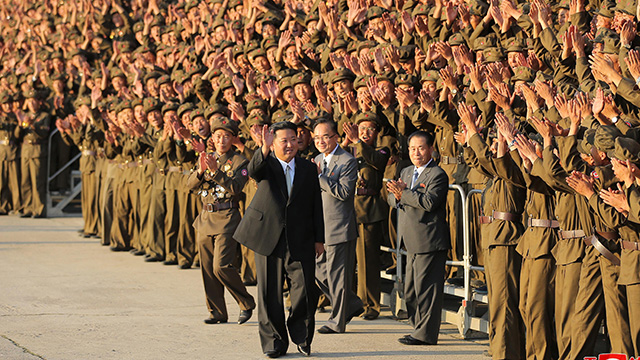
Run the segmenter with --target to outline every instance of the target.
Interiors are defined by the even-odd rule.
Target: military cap
[[[79,48],[75,48],[68,52],[68,58],[72,58],[75,56],[79,55],[83,56],[85,55],[84,50],[83,50]]]
[[[59,51],[57,51],[53,53],[52,52],[51,59],[64,59],[64,58],[63,54]]]
[[[559,9],[569,9],[570,7],[570,0],[560,0],[556,5],[556,10]]]
[[[314,122],[315,122],[321,119],[325,120],[329,120],[331,119],[331,115],[325,111],[323,110],[315,110],[307,114],[307,116]]]
[[[266,53],[263,48],[259,48],[252,50],[248,55],[249,59],[252,60],[256,58],[261,56],[265,56],[266,58]]]
[[[204,119],[204,111],[200,108],[194,108],[190,114],[190,120],[192,121],[196,119],[198,117],[203,117]]]
[[[196,8],[197,8],[199,2],[192,0],[185,2],[184,8],[185,12],[189,12],[191,9]]]
[[[126,78],[125,74],[122,71],[122,70],[117,67],[113,67],[111,71],[110,70],[110,75],[111,79],[113,79],[119,77]]]
[[[237,136],[239,130],[238,123],[226,117],[220,117],[215,119],[214,119],[211,125],[211,131],[212,133],[219,129],[225,130],[231,133],[232,135]]]
[[[553,76],[549,74],[547,74],[541,71],[538,71],[536,74],[535,80],[538,80],[542,82],[548,81],[552,81],[553,80]]]
[[[249,55],[252,51],[257,49],[260,48],[260,43],[258,40],[254,39],[252,40],[251,40],[246,44],[244,48],[245,50],[245,54]]]
[[[362,41],[355,42],[356,44],[358,53],[362,50],[366,48],[367,49],[376,47],[377,43],[373,41],[369,40],[366,40]]]
[[[131,103],[132,108],[135,108],[137,106],[143,106],[143,99],[140,98],[136,98],[132,100]],[[90,99],[88,100],[90,101]],[[90,104],[90,102],[88,103]]]
[[[380,127],[378,116],[373,112],[366,112],[358,114],[355,118],[355,122],[356,124],[360,124],[361,122],[368,121],[374,122],[379,129],[379,125]]]
[[[271,123],[275,123],[283,121],[289,121],[293,119],[293,114],[292,114],[285,110],[281,109],[280,109],[276,111],[271,115]],[[262,118],[263,120],[263,117],[259,117]]]
[[[153,71],[151,72],[150,72],[144,76],[144,81],[145,83],[149,81],[151,79],[157,79],[163,75],[159,72],[157,71]]]
[[[206,107],[204,110],[204,114],[205,118],[209,119],[212,115],[217,114],[221,114],[225,116],[229,115],[228,114],[228,110],[227,107],[217,103]]]
[[[601,16],[607,18],[613,18],[614,16],[614,12],[610,9],[602,5],[604,5],[604,2],[597,11],[595,11],[595,15]]]
[[[116,107],[116,112],[119,113],[127,109],[132,109],[131,101],[124,99],[126,100],[119,100],[119,102]]]
[[[291,82],[291,77],[289,76],[288,76],[281,78],[278,82],[278,86],[281,92],[288,88],[290,88],[292,87]]]
[[[56,73],[55,73],[51,75],[50,78],[51,81],[65,81],[66,77],[64,74]]]
[[[425,4],[420,4],[414,8],[412,12],[412,16],[415,17],[419,15],[427,16],[429,15],[430,7]]]
[[[243,5],[243,4],[242,0],[230,0],[228,6],[230,8],[235,8],[235,7]]]
[[[162,106],[162,113],[164,114],[169,111],[173,111],[177,112],[178,108],[179,108],[179,104],[174,102],[169,102]]]
[[[275,37],[271,36],[272,37],[268,37],[264,38],[261,44],[262,48],[266,51],[271,48],[278,47],[278,42]],[[291,44],[295,45],[295,43],[293,42],[288,43]]]
[[[340,68],[335,70],[331,71],[331,83],[335,83],[342,80],[347,80],[353,82],[356,76],[355,75],[352,71],[346,68]]]
[[[122,53],[132,52],[131,51],[131,44],[128,42],[119,42],[117,46],[118,50]]]
[[[488,48],[483,51],[484,57],[484,62],[487,63],[504,61],[505,60],[504,55],[500,49],[498,48]]]
[[[228,40],[224,40],[222,41],[221,41],[218,47],[218,48],[220,51],[221,52],[230,47],[232,47],[236,44],[233,42]]]
[[[235,60],[239,55],[243,55],[245,54],[244,47],[242,44],[237,44],[233,47],[232,51],[232,55]]]
[[[478,16],[482,17],[486,15],[489,7],[487,3],[481,0],[473,0],[470,5],[469,10],[469,14],[471,15]]]
[[[158,78],[157,82],[159,86],[165,84],[169,84],[171,83],[171,79],[170,76],[166,75],[163,75]]]
[[[311,76],[306,72],[299,72],[299,73],[293,76],[291,80],[291,86],[295,87],[296,85],[304,83],[310,85],[311,81]]]
[[[535,74],[533,70],[527,67],[520,66],[522,67],[517,67],[514,71],[514,75],[511,79],[513,82],[518,81],[533,82],[535,78]]]
[[[12,96],[6,91],[2,91],[4,92],[0,93],[0,102],[1,104],[5,104],[13,101]]]
[[[194,109],[194,107],[193,103],[187,102],[178,107],[177,114],[177,116],[181,118],[186,112],[195,110]]]
[[[521,52],[525,50],[527,48],[526,43],[523,39],[516,38],[512,38],[508,40],[505,49],[506,47],[506,52]]]
[[[220,80],[219,85],[220,90],[223,90],[234,87],[233,86],[232,79],[226,76],[222,76]]]
[[[366,87],[367,86],[367,82],[369,78],[369,76],[365,75],[361,76],[357,76],[354,82],[353,86],[354,90],[357,90],[362,87]]]
[[[452,46],[462,45],[465,44],[465,40],[461,33],[457,32],[450,36],[448,43]]]
[[[334,51],[340,49],[347,49],[348,45],[347,41],[342,38],[337,38],[334,42],[332,49],[331,47],[332,51]]]
[[[140,32],[144,30],[144,23],[142,22],[136,22],[133,26],[133,32],[135,33]]]
[[[378,6],[371,6],[367,11],[367,20],[371,20],[377,18],[382,17],[383,13],[388,12],[382,8]]]
[[[620,12],[625,14],[627,15],[631,15],[635,16],[636,8],[636,6],[635,1],[631,0],[622,0],[617,3],[617,5],[614,9],[614,11]]]
[[[220,27],[224,27],[225,24],[223,20],[219,19],[217,19],[212,23],[211,28],[214,29]]]
[[[594,138],[594,145],[598,150],[603,152],[608,153],[614,149],[615,143],[615,139],[622,136],[622,133],[615,126],[611,125],[604,125],[597,128]]]
[[[407,46],[402,46],[398,47],[399,59],[401,62],[405,62],[414,59],[415,55],[415,45],[405,45]]]
[[[74,107],[78,108],[84,105],[87,106],[91,106],[91,101],[90,97],[86,96],[79,96],[74,102]]]
[[[161,108],[160,103],[157,99],[153,98],[145,98],[143,101],[143,111],[148,114],[149,113],[153,111],[160,110]]]
[[[634,140],[630,138],[624,137],[619,137],[615,139],[614,150],[611,157],[615,158],[622,161],[629,160],[637,166],[640,166],[640,144]]]
[[[33,89],[30,89],[24,93],[24,98],[28,99],[32,99],[33,98],[39,99],[40,97],[37,91]]]
[[[350,54],[357,51],[358,45],[355,41],[350,41],[349,43],[348,41],[347,49],[346,51]]]
[[[620,48],[620,42],[618,38],[612,37],[605,37],[604,40],[604,45],[602,51],[602,53],[609,54],[619,54]]]
[[[398,74],[395,78],[394,82],[396,86],[404,84],[405,85],[415,86],[418,84],[418,80],[415,76],[408,74]]]
[[[258,109],[262,110],[262,111],[266,112],[267,104],[263,100],[259,99],[255,99],[247,103],[247,107],[246,109],[247,113],[251,113],[253,110]]]
[[[320,20],[319,13],[316,11],[312,11],[306,16],[305,21],[305,25],[308,25],[309,22],[316,21],[316,22]]]
[[[387,81],[393,84],[394,82],[395,73],[391,73],[388,72],[384,73],[375,75],[378,82],[383,81]]]
[[[493,48],[497,46],[497,42],[495,37],[488,36],[486,37],[478,37],[474,42],[473,47],[474,51],[483,51],[489,48]]]
[[[263,26],[269,24],[277,27],[282,23],[282,19],[280,18],[275,14],[271,12],[269,12],[263,17],[262,22]]]

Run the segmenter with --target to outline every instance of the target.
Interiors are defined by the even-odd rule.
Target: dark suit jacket
[[[243,218],[234,235],[234,239],[259,254],[268,256],[272,254],[282,235],[287,242],[292,259],[297,261],[304,260],[314,261],[315,256],[315,242],[324,243],[324,232],[322,202],[317,173],[317,167],[309,161],[296,156],[295,163],[295,174],[291,194],[288,198],[284,172],[280,163],[273,153],[264,158],[261,150],[257,150],[250,162],[248,168],[249,176],[258,183],[258,188],[252,201],[247,208]]]
[[[426,253],[450,249],[450,236],[446,213],[446,200],[448,193],[448,177],[444,171],[432,161],[420,175],[412,188],[408,188],[403,191],[400,201],[396,202],[394,195],[389,192],[388,199],[389,205],[398,208],[398,237],[404,244],[408,252],[413,254]],[[401,171],[400,178],[410,187],[415,167],[410,165]]]

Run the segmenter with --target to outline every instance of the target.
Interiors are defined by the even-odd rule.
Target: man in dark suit
[[[323,334],[345,332],[346,325],[354,316],[358,316],[364,311],[362,302],[353,291],[353,285],[356,253],[357,227],[354,205],[355,188],[357,177],[357,163],[354,157],[338,145],[338,135],[335,122],[331,120],[319,119],[314,126],[314,137],[316,148],[322,153],[314,159],[317,165],[319,182],[322,193],[325,233],[326,237],[325,246],[326,252],[317,260],[316,275],[317,283],[321,290],[330,300],[332,308],[331,314],[326,324],[317,330]]]
[[[297,344],[298,351],[309,357],[314,330],[317,296],[314,280],[315,258],[324,252],[324,232],[322,203],[316,165],[297,156],[297,140],[296,125],[290,122],[280,122],[272,125],[270,131],[265,125],[262,129],[262,142],[260,150],[256,151],[248,166],[248,174],[259,184],[256,193],[234,235],[235,239],[256,253],[255,258],[257,273],[259,332],[263,351],[269,358],[276,358],[286,354],[288,346],[287,327],[292,341]],[[285,324],[283,301],[283,282],[286,278],[288,283],[292,309]]]
[[[405,345],[437,345],[441,316],[447,251],[450,247],[450,234],[446,219],[446,200],[448,189],[448,176],[432,159],[434,137],[429,133],[418,131],[409,136],[409,154],[413,165],[402,170],[398,181],[388,181],[387,187],[389,191],[388,200],[390,206],[398,208],[398,237],[407,249],[408,255],[405,288],[405,299],[410,323],[414,328],[413,333],[397,340]]]

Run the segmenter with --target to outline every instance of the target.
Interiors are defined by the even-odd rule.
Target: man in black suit
[[[437,344],[440,325],[447,253],[450,248],[450,234],[446,219],[446,200],[448,189],[448,176],[432,159],[434,137],[431,134],[419,131],[412,134],[408,139],[409,155],[413,165],[405,168],[401,171],[400,180],[388,182],[387,187],[389,191],[388,199],[389,205],[398,208],[398,237],[407,249],[408,255],[405,285],[405,299],[410,323],[414,328],[413,333],[397,340],[405,345],[433,345]]]
[[[287,327],[292,341],[297,344],[298,351],[309,357],[315,322],[314,318],[318,296],[315,284],[315,258],[324,252],[324,232],[322,202],[316,167],[313,163],[296,156],[298,147],[296,125],[290,122],[278,122],[269,129],[265,125],[262,129],[262,142],[260,150],[256,152],[248,166],[248,173],[258,184],[257,191],[234,235],[235,240],[257,253],[255,259],[257,272],[259,333],[263,352],[272,359],[286,354],[288,346]],[[283,301],[283,282],[285,278],[288,283],[292,309],[285,324]],[[257,139],[260,134],[254,134]]]

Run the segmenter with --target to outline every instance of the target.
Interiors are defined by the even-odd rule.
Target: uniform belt
[[[559,222],[555,220],[529,218],[526,224],[530,227],[534,227],[553,228],[558,228],[559,226]]]
[[[32,145],[39,145],[43,143],[37,140],[24,140],[25,143]]]
[[[133,162],[129,162],[125,164],[126,166],[130,168],[134,168],[139,166],[139,163],[136,161],[131,161]]]
[[[462,164],[463,162],[463,161],[459,156],[457,157],[442,156],[441,159],[440,163],[443,164]]]
[[[187,176],[191,174],[193,171],[193,169],[189,170],[185,170],[183,171],[183,175]]]
[[[561,239],[570,239],[581,238],[586,236],[586,233],[582,230],[571,230],[567,231],[559,230],[559,235]]]
[[[4,140],[0,140],[0,145],[4,145],[7,146],[9,145],[13,145],[14,142],[12,140],[6,139]]]
[[[521,215],[505,212],[493,211],[492,216],[479,216],[479,220],[480,224],[488,224],[496,220],[510,221],[513,222],[518,221]]]
[[[609,240],[615,240],[619,238],[619,236],[617,232],[607,232],[595,231],[595,233],[596,233],[603,238]]]
[[[208,212],[216,212],[222,210],[230,209],[235,208],[239,208],[239,203],[235,201],[231,201],[231,202],[218,203],[210,204],[204,204],[203,209]]]
[[[146,165],[153,164],[153,160],[151,159],[145,159],[142,161],[142,165]]]
[[[371,196],[378,195],[379,193],[379,191],[373,189],[363,188],[357,188],[356,191],[356,195],[365,196]]]
[[[85,156],[95,156],[96,154],[96,152],[91,150],[84,150],[80,153]]]
[[[631,242],[622,240],[622,248],[625,249],[629,250],[640,251],[640,243],[638,242]]]
[[[167,168],[166,172],[182,172],[182,167],[179,167],[171,166]]]
[[[591,235],[592,236],[584,237],[584,241],[587,246],[591,245],[602,255],[610,261],[615,265],[620,265],[620,261],[618,257],[617,257],[598,240],[597,236]]]

